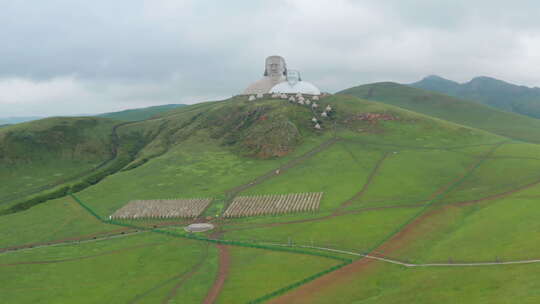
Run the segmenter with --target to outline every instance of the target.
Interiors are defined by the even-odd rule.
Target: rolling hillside
[[[477,77],[466,83],[460,83],[445,79],[438,76],[429,76],[419,81],[409,85],[410,86],[427,90],[434,91],[459,98],[474,101],[503,110],[520,114],[536,118],[540,118],[540,88],[531,88],[524,86],[520,86],[489,77]]]
[[[0,284],[4,301],[17,303],[54,302],[93,303],[106,299],[116,303],[396,303],[453,303],[497,302],[540,300],[536,279],[538,264],[481,266],[496,261],[530,261],[540,257],[540,248],[534,240],[540,227],[537,199],[540,188],[540,145],[510,139],[487,122],[470,127],[427,115],[388,104],[340,94],[322,98],[317,109],[278,99],[265,98],[250,102],[244,96],[172,109],[145,120],[125,122],[94,118],[92,124],[79,118],[40,121],[6,128],[15,135],[2,135],[11,141],[0,141],[6,159],[18,166],[17,172],[32,172],[36,163],[43,163],[51,176],[59,163],[85,159],[99,163],[99,154],[117,164],[96,179],[68,182],[70,192],[0,216]],[[169,199],[210,198],[210,205],[196,218],[160,218],[109,220],[109,215],[133,200]],[[221,217],[236,197],[258,198],[323,192],[318,210],[283,214],[256,214],[244,217]],[[443,111],[432,105],[434,115],[455,115],[471,107],[469,103],[448,97],[439,104],[461,110]],[[392,100],[396,84],[377,84],[370,94]],[[440,95],[416,96],[434,93],[414,89],[405,100],[412,106]],[[194,222],[211,222],[216,229],[199,233],[187,233],[183,227]],[[466,119],[491,111],[498,120],[510,114],[472,103],[479,108]],[[524,135],[531,119],[516,115],[525,125],[502,131]],[[12,174],[10,178],[23,189],[26,175]],[[430,287],[420,294],[416,290],[428,281]],[[470,288],[473,279],[483,283],[480,288]],[[328,118],[320,114],[330,105]],[[88,153],[87,142],[97,150]],[[314,117],[322,128],[315,129]],[[5,187],[7,195],[15,189]]]
[[[381,102],[428,115],[463,125],[484,130],[496,134],[518,140],[540,143],[540,120],[517,114],[507,112],[473,102],[452,97],[443,94],[389,82],[384,82],[358,86],[341,91],[337,94],[344,94]]]
[[[107,113],[96,115],[97,117],[106,118],[125,121],[136,121],[148,119],[159,114],[186,105],[180,104],[170,104],[166,105],[163,105],[147,107],[145,108],[131,109],[115,112]]]
[[[23,198],[28,195],[39,192],[80,177],[104,165],[113,158],[113,145],[111,135],[113,127],[117,122],[105,119],[80,117],[82,118],[51,118],[8,126],[0,129],[0,175],[3,181],[0,185],[0,202],[3,204]]]

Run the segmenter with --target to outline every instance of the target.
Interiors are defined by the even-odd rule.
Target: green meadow
[[[0,186],[1,197],[15,196],[23,200],[27,191],[51,183],[67,185],[64,177],[82,175],[114,156],[113,147],[128,160],[123,167],[74,194],[104,219],[130,201],[175,198],[214,198],[198,221],[211,221],[217,229],[198,235],[243,243],[227,245],[229,264],[220,264],[220,250],[213,242],[187,238],[183,228],[190,220],[125,221],[141,231],[159,222],[162,231],[175,232],[175,236],[149,231],[94,240],[93,236],[128,228],[98,220],[69,196],[43,202],[0,217],[0,249],[38,243],[43,246],[0,253],[0,292],[5,303],[202,303],[217,280],[220,267],[226,267],[224,283],[217,291],[217,303],[245,303],[303,281],[286,293],[292,295],[320,281],[302,282],[307,278],[342,263],[333,257],[361,260],[358,255],[310,249],[300,253],[269,248],[257,249],[248,246],[272,243],[326,247],[359,253],[383,250],[388,257],[416,263],[453,262],[488,262],[539,258],[540,247],[534,240],[540,228],[537,201],[540,196],[540,146],[535,143],[536,119],[520,117],[513,127],[505,113],[464,101],[449,106],[451,99],[431,93],[425,101],[415,97],[420,91],[409,91],[393,85],[377,85],[368,100],[348,95],[333,95],[320,100],[320,107],[333,106],[330,118],[321,119],[322,131],[314,130],[311,119],[319,114],[306,107],[271,98],[250,102],[241,97],[137,115],[145,120],[126,122],[82,118],[46,120],[2,128],[0,132],[1,178],[9,180]],[[293,303],[505,303],[509,302],[532,303],[540,299],[533,278],[538,265],[498,265],[487,267],[439,267],[409,268],[375,261],[358,270],[329,272],[328,276],[343,274],[335,282],[297,299]],[[313,212],[226,219],[219,216],[235,196],[301,193],[324,192],[318,212]],[[55,149],[29,151],[46,139],[62,142]],[[471,112],[459,120],[458,112],[470,107]],[[367,97],[365,89],[348,93]],[[477,122],[483,115],[500,119]],[[419,111],[432,99],[431,110]],[[365,114],[388,119],[367,120]],[[6,206],[15,202],[7,198]],[[67,243],[65,239],[82,240]]]

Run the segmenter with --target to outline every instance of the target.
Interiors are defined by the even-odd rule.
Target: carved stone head
[[[282,76],[286,75],[287,70],[285,61],[283,57],[279,56],[270,56],[266,58],[265,65],[265,69],[264,76],[269,76],[273,78],[281,77]]]

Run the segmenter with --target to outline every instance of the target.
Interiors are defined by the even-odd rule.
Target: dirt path
[[[48,242],[39,242],[20,245],[0,248],[0,253],[11,251],[15,251],[34,248],[38,248],[57,245],[67,243],[75,243],[80,241],[104,239],[116,236],[123,235],[127,235],[132,233],[139,232],[137,230],[128,228],[122,228],[113,230],[94,233],[81,236],[65,238],[52,241]]]
[[[327,149],[333,145],[341,139],[335,138],[331,138],[308,152],[300,156],[289,161],[285,164],[276,169],[275,169],[264,174],[247,183],[225,191],[231,196],[235,196],[237,194],[257,185],[271,178],[279,175],[292,168],[296,166],[300,163],[306,160]],[[275,173],[279,170],[279,174]]]
[[[478,199],[458,202],[450,203],[449,204],[457,206],[461,206],[473,204],[482,202],[487,201],[494,200],[506,197],[519,192],[532,188],[536,186],[540,185],[540,180],[514,189],[501,193],[482,198]]]
[[[155,245],[164,244],[162,241],[158,243],[154,243],[146,244],[125,248],[114,250],[108,251],[93,255],[71,258],[55,260],[30,261],[20,262],[14,263],[0,264],[0,267],[6,267],[22,265],[46,264],[61,263],[68,262],[77,261],[94,258],[108,255],[117,254],[141,248],[155,246]]]
[[[151,280],[145,280],[151,283],[151,287],[137,294],[131,299],[126,303],[130,304],[134,304],[139,302],[147,296],[155,291],[160,289],[169,284],[175,281],[180,280],[175,286],[171,291],[176,292],[176,286],[181,287],[182,284],[190,278],[191,278],[193,274],[199,270],[199,264],[200,262],[195,265],[190,269],[175,275],[164,280],[158,281],[157,284],[155,279]],[[203,261],[206,259],[206,255],[208,252],[206,249],[208,248],[207,244],[206,244],[204,253],[200,261]],[[181,242],[176,244],[181,247]],[[129,283],[131,281],[125,281],[125,283]],[[189,276],[186,278],[184,277]]]
[[[368,177],[367,181],[364,184],[359,192],[357,193],[351,198],[345,202],[338,208],[337,208],[335,212],[338,212],[343,209],[349,206],[355,201],[362,197],[372,183],[374,179],[378,173],[383,163],[388,157],[390,154],[390,152],[385,152],[381,158],[377,162],[375,166]]]
[[[217,247],[219,251],[219,268],[218,273],[216,279],[214,283],[203,302],[203,304],[211,304],[215,302],[219,295],[228,276],[230,265],[230,254],[229,249],[227,245],[217,244]],[[212,234],[211,238],[218,238],[222,234],[219,232]]]
[[[69,244],[89,241],[93,241],[102,240],[120,237],[127,236],[137,233],[144,232],[144,231],[125,227],[123,228],[107,231],[99,232],[91,234],[74,237],[60,239],[47,242],[39,242],[20,245],[0,248],[0,253],[39,248],[51,246],[56,246],[62,244]],[[150,226],[155,228],[167,226],[182,225],[189,223],[185,221],[179,221],[177,222],[167,222],[151,224]]]

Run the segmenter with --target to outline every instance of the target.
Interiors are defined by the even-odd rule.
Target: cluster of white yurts
[[[332,106],[328,106],[320,112],[318,102],[320,98],[321,94],[320,90],[313,84],[302,79],[299,71],[287,69],[286,63],[283,57],[279,56],[271,56],[266,58],[265,63],[265,69],[263,78],[253,83],[247,87],[242,95],[248,95],[250,101],[269,97],[287,100],[292,103],[310,107],[314,115],[312,119],[315,129],[321,129],[321,119],[328,118],[332,110]]]

